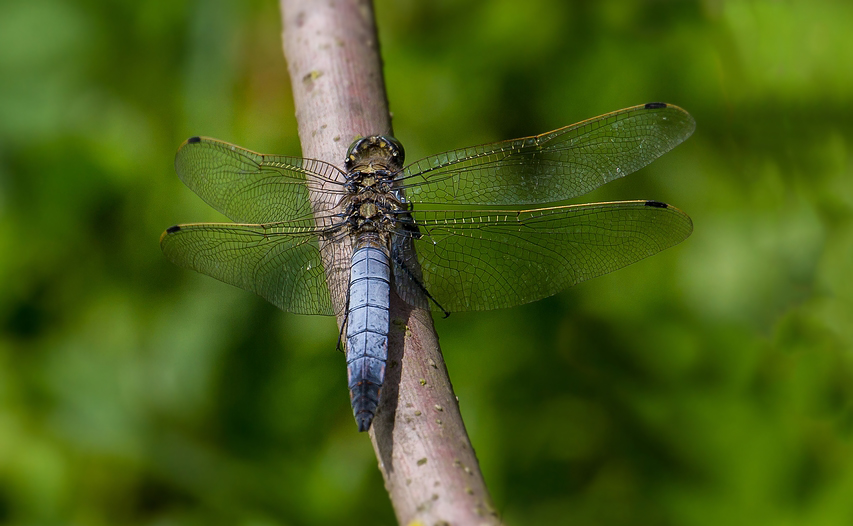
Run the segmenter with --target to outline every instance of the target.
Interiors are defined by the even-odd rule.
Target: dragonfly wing
[[[608,182],[640,169],[670,150],[690,136],[695,128],[695,122],[687,112],[676,106],[659,103],[653,103],[620,110],[540,135],[455,150],[425,158],[405,167],[398,180],[410,202],[458,205],[501,205],[540,204],[562,201],[582,195]]]
[[[171,227],[162,235],[160,243],[164,254],[177,265],[197,271],[259,295],[285,311],[303,314],[334,314],[322,258],[318,235],[310,220],[265,225],[241,224],[190,224]],[[334,281],[346,286],[345,277]],[[337,297],[346,292],[335,291]]]
[[[260,154],[219,140],[202,137],[193,137],[184,142],[176,154],[175,165],[176,171],[181,180],[207,203],[232,220],[239,223],[270,223],[307,217],[314,212],[329,212],[345,192],[341,184],[343,173],[337,167],[318,160]],[[319,192],[325,197],[313,209],[309,198],[309,191]]]
[[[515,306],[544,298],[585,280],[611,272],[659,252],[686,239],[692,231],[692,222],[688,216],[674,207],[654,201],[627,201],[565,206],[524,211],[412,211],[420,232],[420,237],[410,236],[420,266],[418,275],[424,287],[397,287],[401,297],[416,306],[424,306],[423,289],[446,311],[485,310]]]

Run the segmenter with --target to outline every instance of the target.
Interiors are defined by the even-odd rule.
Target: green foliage
[[[688,241],[660,255],[538,303],[505,311],[457,314],[436,323],[460,404],[498,508],[511,524],[839,525],[853,522],[853,155],[853,47],[849,39],[850,2],[589,2],[556,0],[405,2],[376,1],[394,127],[411,160],[455,147],[541,132],[633,104],[662,100],[687,108],[699,123],[694,137],[645,170],[595,191],[581,200],[655,199],[672,203],[692,216],[696,230]],[[281,313],[248,293],[174,267],[159,253],[158,235],[173,223],[223,219],[180,184],[171,167],[176,147],[189,135],[209,135],[269,153],[299,154],[293,106],[280,43],[280,17],[273,2],[113,2],[10,0],[0,16],[0,474],[0,522],[8,524],[391,524],[394,520],[369,443],[352,422],[334,320]]]

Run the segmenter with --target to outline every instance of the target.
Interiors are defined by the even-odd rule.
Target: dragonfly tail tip
[[[359,432],[364,432],[368,431],[371,425],[374,415],[369,412],[362,412],[356,415],[356,420],[358,427]]]

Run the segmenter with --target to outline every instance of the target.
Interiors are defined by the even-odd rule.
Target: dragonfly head
[[[358,139],[348,148],[345,164],[347,171],[360,170],[372,171],[382,169],[395,173],[402,168],[405,156],[404,148],[396,138],[388,135],[375,135]]]

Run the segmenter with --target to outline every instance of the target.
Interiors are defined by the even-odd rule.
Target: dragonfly
[[[445,313],[511,307],[548,297],[568,287],[636,262],[685,240],[694,228],[688,215],[668,204],[652,200],[570,204],[563,203],[644,167],[688,138],[696,128],[693,118],[681,108],[667,103],[649,103],[612,112],[543,134],[448,151],[405,164],[402,143],[387,134],[359,138],[349,146],[342,168],[320,160],[257,153],[216,139],[192,136],[176,153],[175,168],[180,179],[203,200],[234,222],[183,224],[167,228],[159,241],[163,252],[172,262],[257,294],[283,310],[301,314],[345,316],[341,336],[344,340],[351,405],[359,431],[368,430],[378,408],[388,352],[389,308],[391,288],[409,305]]]

